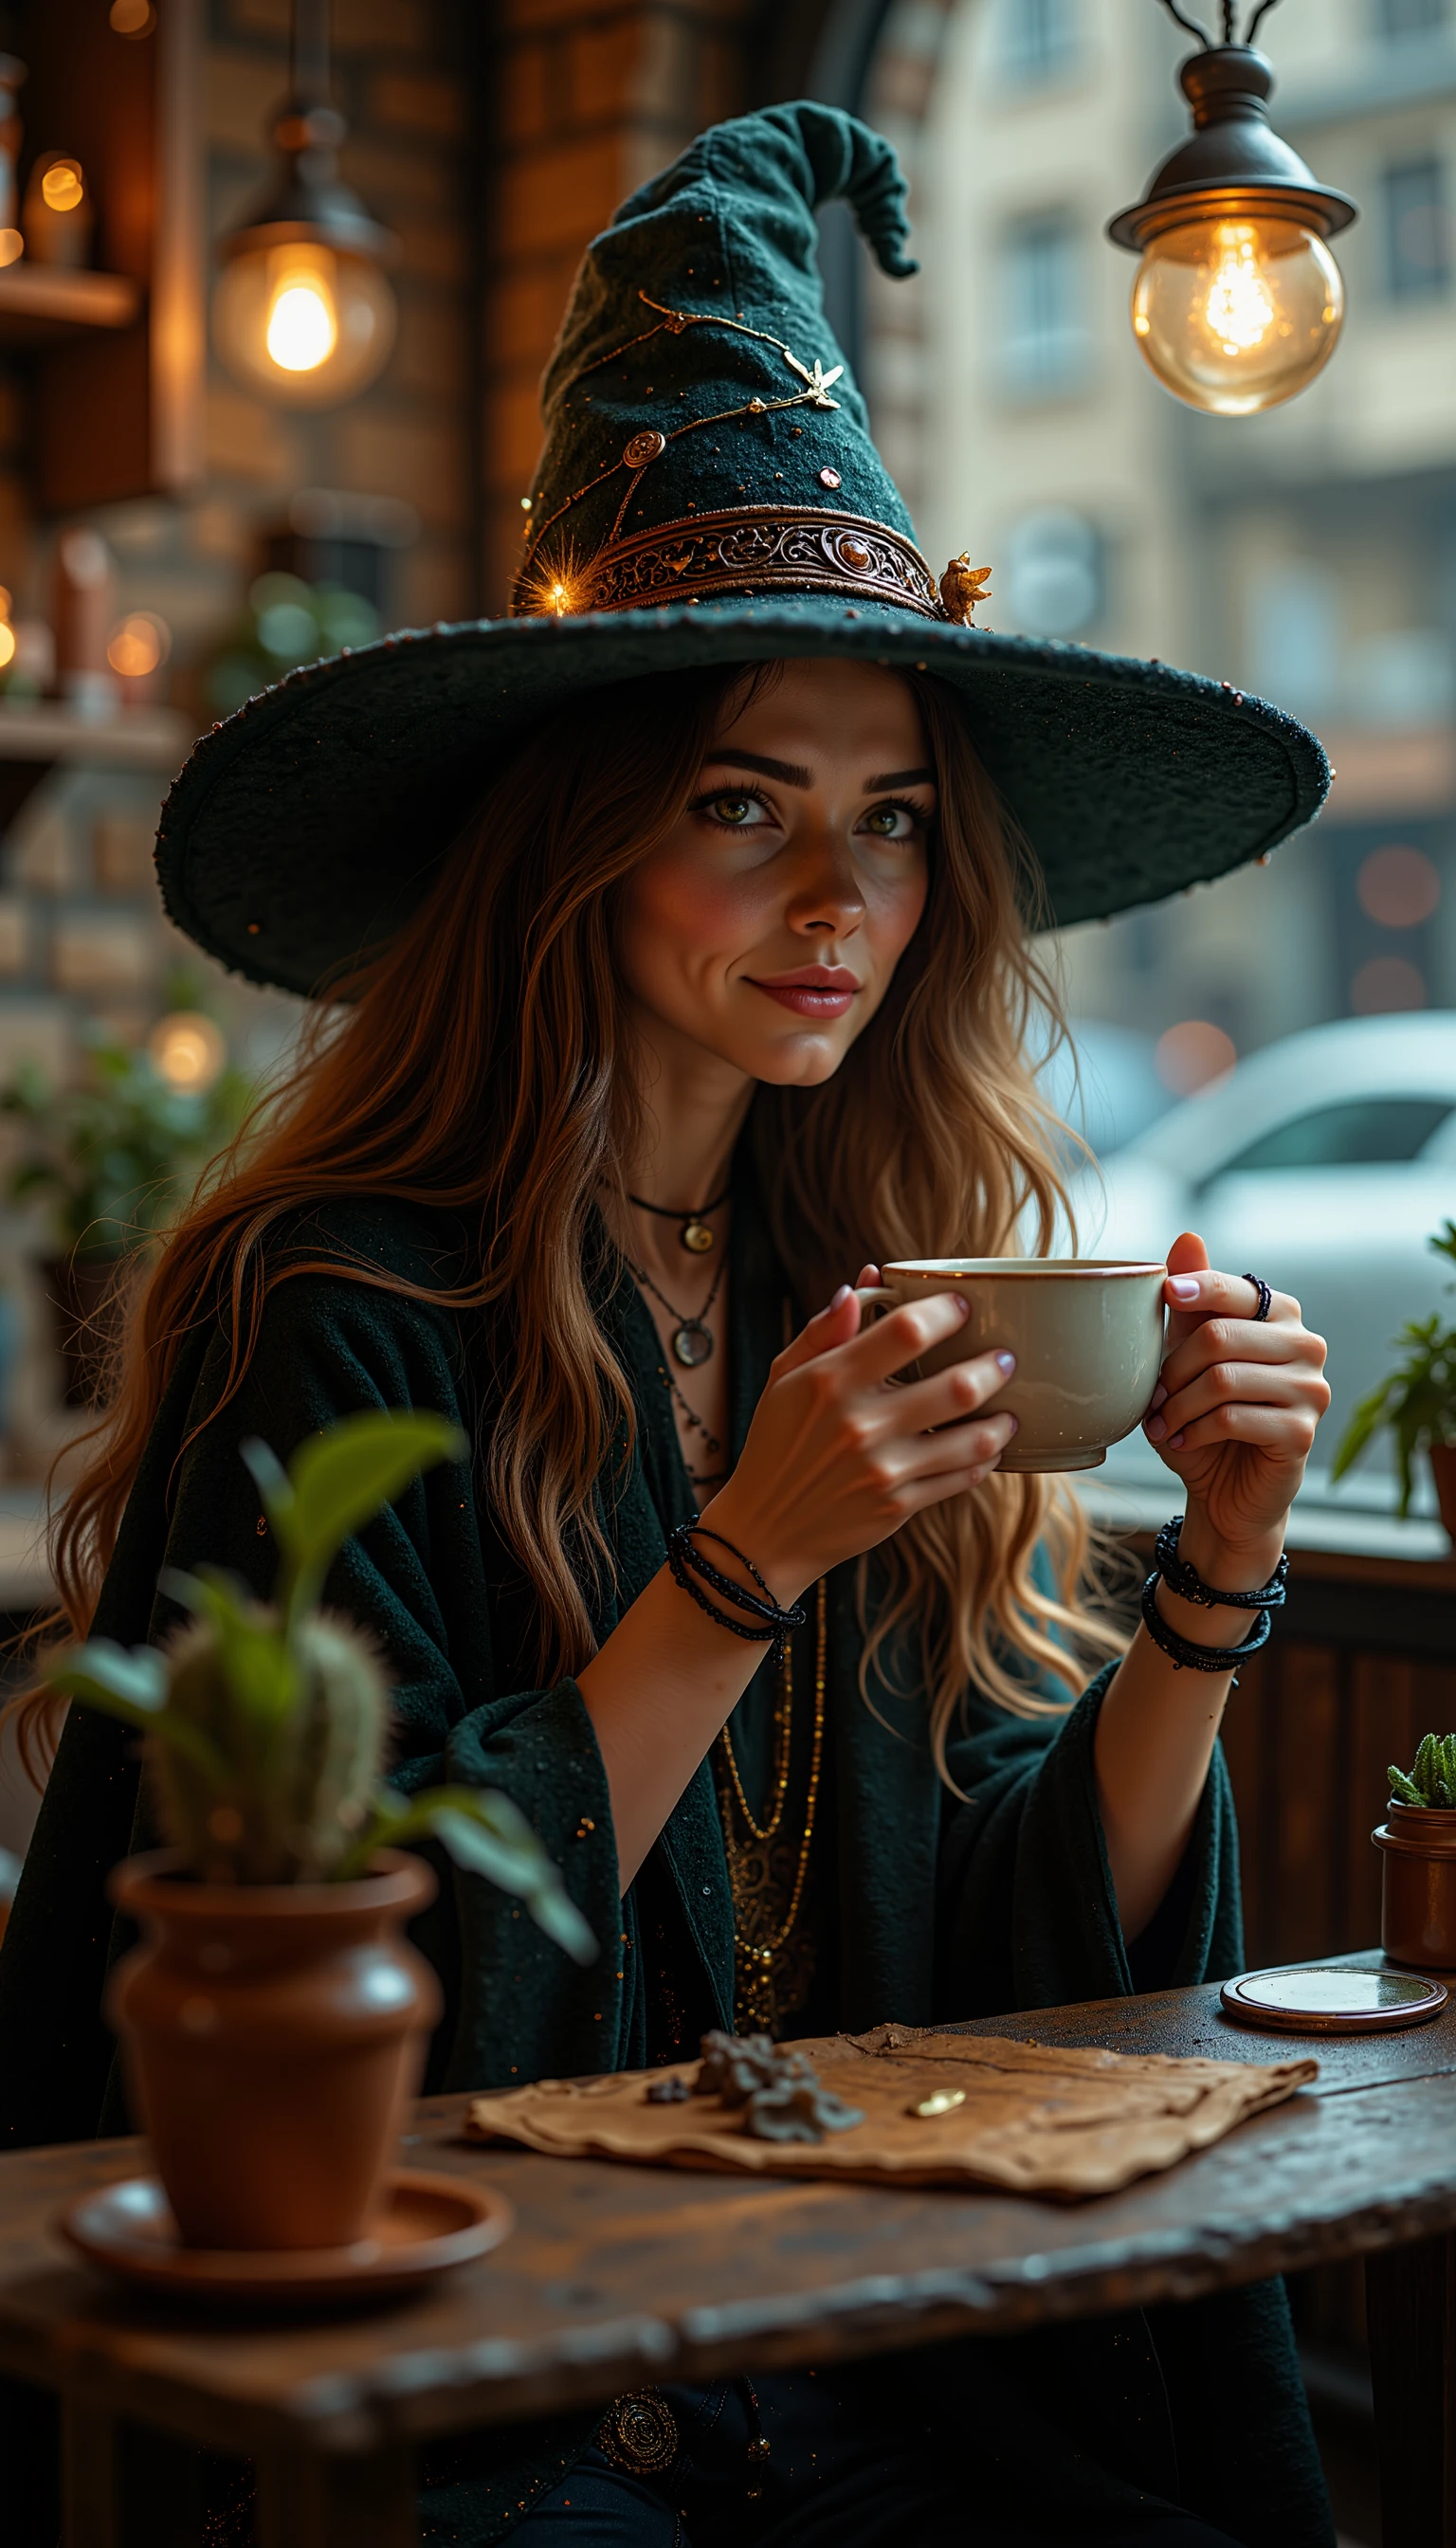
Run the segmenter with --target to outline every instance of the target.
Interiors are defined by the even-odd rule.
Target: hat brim
[[[1328,791],[1329,768],[1319,741],[1285,712],[1224,684],[1160,665],[810,597],[462,624],[401,634],[293,673],[202,738],[168,795],[158,836],[157,868],[167,914],[209,954],[251,980],[309,994],[399,925],[489,779],[493,761],[550,712],[606,683],[730,662],[830,656],[933,673],[960,695],[970,740],[1039,857],[1054,923],[1061,926],[1146,904],[1244,864],[1311,820]]]

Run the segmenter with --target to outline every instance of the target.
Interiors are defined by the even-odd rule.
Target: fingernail
[[[963,1316],[969,1316],[969,1303],[964,1297],[958,1294],[952,1294],[953,1299]]]
[[[1150,1410],[1155,1410],[1163,1405],[1168,1397],[1168,1393],[1164,1385],[1159,1382],[1156,1387],[1150,1402]]]
[[[1166,1433],[1166,1425],[1161,1416],[1153,1414],[1146,1419],[1144,1428],[1149,1439],[1155,1442],[1162,1440]]]
[[[1019,1429],[1019,1418],[1012,1412],[1008,1410],[1006,1416],[1009,1426],[1008,1441]]]
[[[1176,1451],[1182,1447],[1184,1440],[1184,1434],[1181,1430],[1169,1438],[1167,1446],[1170,1450]]]
[[[1168,1287],[1174,1298],[1182,1302],[1191,1303],[1198,1299],[1200,1287],[1196,1277],[1170,1277]]]
[[[1016,1356],[1008,1350],[998,1350],[995,1354],[994,1359],[1003,1373],[1010,1375],[1016,1369]]]
[[[843,1283],[836,1291],[828,1307],[830,1312],[836,1311],[840,1307],[852,1296],[853,1287],[847,1283]]]

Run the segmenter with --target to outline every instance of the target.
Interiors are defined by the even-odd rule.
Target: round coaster
[[[1449,1994],[1444,1985],[1417,1974],[1394,1969],[1356,1970],[1340,1967],[1274,1967],[1232,1978],[1222,1987],[1221,2002],[1228,2015],[1258,2028],[1302,2033],[1332,2034],[1392,2031],[1429,2021],[1446,2006]]]

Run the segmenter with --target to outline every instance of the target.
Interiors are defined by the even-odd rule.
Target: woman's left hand
[[[1326,1343],[1304,1326],[1298,1302],[1274,1290],[1267,1320],[1255,1320],[1258,1295],[1247,1278],[1210,1270],[1207,1249],[1197,1233],[1184,1232],[1169,1250],[1165,1296],[1170,1314],[1165,1356],[1143,1430],[1186,1489],[1190,1514],[1229,1555],[1246,1551],[1261,1566],[1283,1527],[1331,1393],[1323,1377]]]

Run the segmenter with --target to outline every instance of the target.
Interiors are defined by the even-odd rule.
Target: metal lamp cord
[[[1252,45],[1263,18],[1278,4],[1278,0],[1261,0],[1254,10],[1241,40],[1236,35],[1236,0],[1222,0],[1223,46],[1231,46],[1240,43],[1246,46]],[[1186,16],[1174,0],[1161,0],[1171,19],[1187,33],[1197,38],[1200,45],[1206,50],[1215,49],[1214,41],[1200,24]]]

